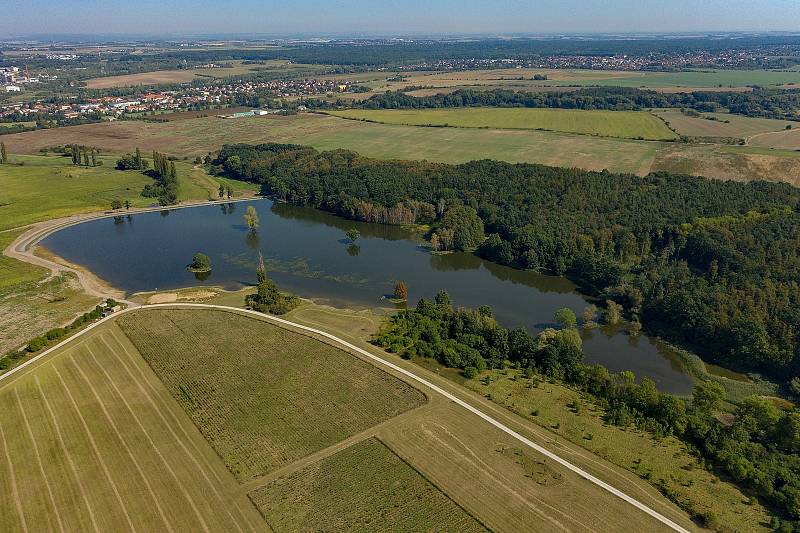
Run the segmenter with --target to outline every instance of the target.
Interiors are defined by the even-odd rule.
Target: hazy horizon
[[[700,3],[689,0],[673,0],[667,3],[654,0],[587,1],[583,0],[548,0],[533,3],[521,0],[503,0],[492,2],[441,0],[435,4],[418,0],[360,2],[356,0],[343,0],[334,4],[317,0],[296,0],[292,3],[251,0],[235,0],[230,2],[175,0],[169,2],[142,0],[132,9],[129,3],[118,0],[70,0],[57,5],[43,0],[10,0],[0,20],[0,30],[6,39],[41,35],[82,36],[222,36],[251,35],[284,37],[293,36],[367,37],[481,35],[485,36],[583,34],[635,34],[773,32],[797,32],[800,28],[800,3],[792,0],[765,0],[755,9],[751,0],[710,0]]]

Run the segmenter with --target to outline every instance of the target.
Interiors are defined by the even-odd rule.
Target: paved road
[[[194,308],[223,310],[255,316],[269,322],[309,332],[325,338],[346,349],[357,353],[382,366],[390,368],[444,397],[469,411],[530,448],[542,454],[587,480],[649,515],[671,529],[683,533],[688,533],[688,530],[639,501],[534,442],[505,425],[484,412],[433,383],[403,368],[385,360],[363,349],[324,331],[259,312],[232,307],[206,304],[180,303],[182,304],[156,304],[143,306],[147,308]],[[19,366],[0,376],[0,382],[21,371],[28,366],[44,358],[65,344],[120,314],[132,311],[134,308],[128,308],[91,325],[74,336],[45,351]]]

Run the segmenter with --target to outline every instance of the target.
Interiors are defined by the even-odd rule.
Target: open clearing
[[[484,527],[378,440],[372,437],[250,493],[250,497],[275,531],[449,531],[470,532],[487,531]]]
[[[336,443],[425,402],[424,395],[407,384],[340,350],[307,337],[249,318],[225,312],[180,310],[160,310],[120,317],[119,324],[237,478],[248,481]],[[194,345],[192,366],[186,366],[186,348]],[[208,336],[209,331],[225,332],[218,336]]]
[[[792,121],[748,117],[740,115],[725,113],[702,113],[700,117],[689,116],[676,109],[665,109],[652,112],[663,119],[680,135],[702,137],[723,137],[747,139],[755,135],[770,132],[783,132],[787,125],[793,125]]]
[[[755,150],[749,147],[711,145],[688,145],[672,142],[644,141],[528,130],[506,130],[471,128],[430,128],[382,124],[343,119],[327,115],[302,113],[294,116],[251,117],[238,119],[201,118],[161,123],[125,121],[35,131],[3,136],[13,162],[16,153],[31,154],[44,147],[68,144],[78,141],[115,153],[130,151],[139,146],[145,154],[155,149],[179,157],[203,156],[227,143],[289,142],[309,145],[321,150],[345,148],[356,151],[365,156],[383,159],[422,159],[452,163],[488,158],[512,162],[526,162],[640,174],[658,170],[696,169],[709,178],[744,180],[759,179],[800,183],[800,153],[786,150]]]
[[[754,146],[765,147],[789,150],[800,150],[800,123],[794,122],[793,129],[755,135],[749,139],[749,143]]]
[[[346,118],[392,124],[419,126],[442,126],[470,128],[517,129],[543,130],[594,135],[605,137],[635,138],[651,140],[671,140],[677,137],[663,122],[649,113],[638,111],[618,111],[555,109],[506,108],[465,108],[459,109],[403,110],[348,110],[331,112],[330,114]]]
[[[0,489],[5,499],[4,513],[0,513],[0,531],[123,531],[132,529],[156,531],[221,531],[268,530],[252,504],[238,490],[238,484],[123,334],[108,322],[45,360],[1,383],[0,390]]]

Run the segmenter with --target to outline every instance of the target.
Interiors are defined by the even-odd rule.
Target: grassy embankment
[[[0,251],[25,230],[15,228],[42,221],[80,213],[108,210],[113,199],[130,200],[132,207],[144,207],[153,203],[153,199],[140,196],[141,188],[154,180],[137,171],[118,171],[113,168],[116,157],[102,156],[103,166],[86,168],[73,166],[70,159],[58,156],[26,156],[12,153],[9,158],[10,164],[0,166]],[[44,282],[49,273],[44,269],[0,255],[0,355],[35,336],[69,321],[98,303],[97,299],[82,293],[73,276],[66,275],[62,284],[52,280]],[[217,198],[219,183],[229,184],[234,188],[236,196],[248,194],[255,189],[250,185],[235,181],[210,177],[203,170],[180,160],[176,165],[178,169],[181,201],[202,201],[210,197]]]

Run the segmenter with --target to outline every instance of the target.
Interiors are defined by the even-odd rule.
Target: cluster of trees
[[[137,170],[144,171],[157,182],[145,185],[141,193],[142,196],[150,198],[158,198],[159,204],[163,206],[176,204],[178,200],[178,186],[177,173],[174,160],[163,154],[156,151],[152,153],[153,168],[149,171],[150,162],[142,157],[140,149],[137,147],[134,154],[126,154],[117,161],[116,166],[117,170]]]
[[[245,304],[249,307],[263,313],[268,313],[276,315],[282,315],[292,310],[299,304],[299,300],[296,296],[284,294],[279,291],[275,282],[268,277],[262,256],[259,253],[259,263],[256,270],[257,278],[257,293],[245,296]]]
[[[633,373],[626,371],[613,374],[601,365],[584,365],[581,338],[576,328],[576,317],[569,309],[557,310],[555,318],[561,329],[547,329],[534,337],[523,329],[509,330],[497,324],[489,307],[483,306],[476,310],[453,308],[448,294],[441,290],[432,301],[421,299],[414,309],[402,311],[390,318],[374,339],[375,343],[405,358],[424,357],[434,358],[446,366],[463,369],[466,377],[472,378],[486,368],[500,368],[509,364],[524,371],[526,377],[535,379],[538,374],[565,382],[585,393],[604,410],[607,422],[622,426],[635,425],[658,436],[675,435],[694,447],[712,466],[723,469],[732,479],[752,494],[765,499],[793,520],[800,517],[800,411],[794,409],[783,411],[763,397],[749,397],[734,409],[732,421],[723,422],[719,415],[725,394],[721,385],[710,381],[699,382],[690,401],[659,392],[653,381],[646,378],[636,385]]]
[[[440,246],[448,212],[466,223],[453,229],[453,247],[471,248],[482,236],[471,214],[474,210],[488,237],[479,244],[477,252],[489,260],[519,268],[542,270],[565,275],[578,282],[585,291],[621,305],[628,317],[675,341],[689,342],[708,359],[741,368],[766,371],[787,382],[800,373],[800,190],[786,184],[760,182],[740,183],[709,180],[698,177],[655,173],[645,177],[486,160],[453,165],[435,163],[369,160],[347,151],[318,152],[312,148],[267,143],[262,145],[226,145],[211,167],[232,177],[261,183],[263,192],[289,202],[323,209],[349,218],[393,223],[393,219],[364,216],[369,213],[403,212],[402,222],[438,223]]]
[[[99,154],[99,150],[93,147],[89,147],[81,145],[74,144],[69,146],[69,153],[71,157],[73,165],[79,165],[89,167],[89,166],[94,167],[102,165],[102,161],[97,161],[97,155]]]
[[[6,164],[8,161],[8,156],[5,144],[4,143],[0,143],[0,164]]]
[[[149,166],[149,162],[142,157],[140,150],[137,146],[134,154],[126,154],[116,161],[116,169],[121,170],[146,170]]]
[[[360,102],[351,102],[350,106],[371,109],[430,109],[486,106],[495,107],[559,108],[593,110],[639,110],[645,108],[687,108],[702,112],[711,112],[726,108],[732,113],[755,117],[761,117],[790,120],[800,120],[800,89],[781,90],[777,89],[757,88],[750,92],[719,91],[721,92],[697,91],[686,93],[663,93],[635,88],[613,87],[588,87],[573,91],[551,92],[528,92],[499,89],[488,91],[465,89],[449,94],[415,97],[400,91],[383,93]],[[326,101],[320,100],[308,104],[321,107],[330,106]]]
[[[153,154],[153,168],[151,175],[156,181],[155,185],[146,184],[141,194],[146,197],[158,197],[160,205],[172,205],[178,202],[178,185],[176,168],[174,161],[164,154],[154,151]]]

